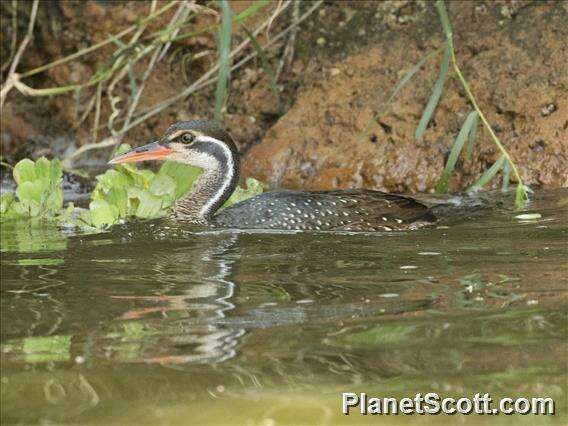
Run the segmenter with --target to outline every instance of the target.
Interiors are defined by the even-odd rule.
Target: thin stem
[[[18,77],[16,70],[22,55],[33,36],[33,31],[35,24],[39,4],[39,0],[34,0],[32,5],[30,18],[27,33],[19,47],[15,55],[9,70],[6,81],[0,92],[0,108],[2,108],[7,95],[11,89],[16,84]]]
[[[91,52],[100,48],[119,39],[157,17],[167,11],[177,3],[176,1],[172,1],[154,13],[143,19],[139,22],[127,28],[119,33],[108,38],[94,45],[88,47],[68,56],[47,64],[28,71],[20,75],[22,79],[49,69],[56,66],[73,60],[87,53]]]
[[[519,184],[523,185],[521,176],[515,164],[512,160],[509,154],[496,135],[488,121],[478,105],[476,100],[457,63],[457,60],[455,54],[452,35],[450,32],[448,40],[450,44],[452,62],[453,68],[467,95],[474,108],[478,113],[482,122],[489,133],[493,141],[507,160]],[[525,199],[527,198],[525,193]]]
[[[458,65],[453,42],[453,33],[444,0],[437,0],[436,5],[445,35],[450,48],[452,64],[454,70],[468,97],[474,108],[478,113],[485,127],[488,131],[493,141],[509,164],[518,182],[516,205],[528,199],[527,193],[518,169],[505,148],[498,138],[478,105],[476,100]]]

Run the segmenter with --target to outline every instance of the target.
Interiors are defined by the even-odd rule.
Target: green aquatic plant
[[[34,224],[42,224],[36,219],[44,219],[63,224],[89,229],[103,229],[130,218],[149,219],[164,217],[174,202],[186,194],[200,174],[200,169],[167,160],[157,172],[139,168],[132,164],[117,165],[96,177],[97,183],[92,193],[88,209],[77,209],[71,203],[63,209],[62,172],[61,161],[42,158],[35,162],[25,159],[16,164],[13,173],[17,187],[15,192],[7,192],[1,195],[0,216],[1,220],[14,219],[35,219]],[[223,208],[263,192],[263,185],[258,181],[249,177],[246,189],[238,186]],[[127,145],[122,145],[118,152],[125,152],[131,148]]]
[[[176,200],[184,196],[189,190],[201,173],[200,169],[190,166],[170,161],[166,161],[157,173],[147,170],[140,170],[133,164],[116,165],[114,169],[107,170],[104,174],[97,176],[97,184],[91,196],[89,210],[81,213],[79,219],[85,225],[96,228],[103,228],[128,218],[152,219],[166,216],[169,209]],[[258,181],[249,177],[246,182],[247,189],[238,186],[223,208],[263,192],[263,185]],[[119,151],[124,152],[129,149],[128,145],[123,145]]]
[[[61,214],[63,205],[63,192],[61,186],[63,172],[60,160],[48,160],[43,157],[35,162],[25,159],[16,164],[13,170],[13,176],[18,188],[14,192],[4,192],[0,197],[0,213],[4,218],[13,217],[46,218]]]

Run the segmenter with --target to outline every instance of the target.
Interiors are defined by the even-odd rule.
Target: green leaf
[[[232,12],[229,4],[227,0],[220,0],[219,3],[221,10],[221,24],[219,28],[218,33],[219,70],[216,90],[215,95],[215,119],[221,122],[222,116],[222,109],[227,98],[228,85],[231,65],[230,51],[231,47],[232,27]]]
[[[52,186],[46,193],[42,194],[42,206],[45,212],[50,215],[54,215],[60,212],[63,206],[63,192],[60,186]]]
[[[51,178],[51,163],[46,157],[40,157],[35,163],[35,169],[36,179],[44,179],[49,182],[51,181],[50,176]]]
[[[175,188],[176,184],[174,180],[170,177],[166,175],[157,175],[152,181],[149,190],[152,194],[160,197],[165,196],[169,197],[173,200],[175,192]]]
[[[445,4],[443,0],[437,0],[436,2],[436,6],[444,32],[446,36],[446,38],[450,38],[452,34],[452,29]]]
[[[435,56],[443,50],[445,45],[431,52],[424,56],[410,69],[406,73],[403,77],[397,84],[395,88],[385,103],[381,105],[378,111],[367,125],[362,135],[365,136],[369,131],[370,127],[372,123],[376,123],[379,118],[384,114],[390,105],[394,100],[400,91],[411,79],[421,68],[427,61]],[[361,140],[361,136],[360,134],[359,140]]]
[[[111,225],[116,223],[118,219],[118,211],[117,207],[110,205],[107,201],[103,200],[96,200],[89,203],[90,223],[91,225],[97,228],[104,228]]]
[[[35,166],[34,162],[28,159],[24,159],[19,161],[14,168],[13,175],[14,179],[18,185],[24,182],[28,182],[36,180],[36,175]]]
[[[433,89],[429,100],[415,132],[415,136],[416,140],[421,140],[423,135],[441,96],[447,73],[449,66],[451,55],[451,49],[450,44],[446,42],[446,43],[438,77]]]
[[[138,196],[139,200],[139,204],[136,212],[136,216],[140,218],[147,219],[157,218],[164,216],[165,212],[163,209],[163,202],[162,198],[154,195],[149,191],[145,190],[141,190]]]
[[[9,191],[5,192],[0,195],[0,213],[3,214],[7,213],[10,209],[15,200],[15,197],[13,192]]]
[[[454,143],[443,172],[442,175],[435,188],[436,192],[440,194],[446,191],[450,175],[454,169],[467,137],[471,131],[471,127],[474,123],[478,115],[476,111],[472,111],[467,117]]]
[[[139,186],[146,189],[149,188],[151,182],[155,175],[151,170],[141,170],[137,169],[134,165],[128,164],[118,165],[117,168],[118,171],[125,174],[130,177],[133,181],[135,185]]]
[[[111,170],[107,170],[104,174],[96,176],[96,180],[98,181],[96,189],[102,190],[102,192],[108,192],[112,188],[122,187],[124,188],[129,186],[133,184],[134,182],[133,178],[128,174],[112,169]]]
[[[502,191],[504,192],[508,191],[509,187],[510,174],[511,170],[510,162],[506,161],[504,164],[503,168],[502,185]]]
[[[517,186],[516,190],[515,201],[515,206],[518,208],[522,207],[526,202],[529,199],[528,192],[532,192],[529,187],[526,186],[521,183],[520,182]]]
[[[480,190],[484,186],[490,181],[503,166],[506,159],[503,154],[490,168],[486,170],[482,176],[472,185],[468,191],[473,192]]]
[[[229,199],[225,203],[222,207],[227,207],[231,205],[252,197],[258,195],[262,194],[264,188],[261,182],[253,178],[247,178],[246,182],[247,188],[245,189],[239,186],[235,190]]]
[[[42,186],[29,181],[26,181],[20,184],[19,184],[16,190],[16,193],[23,209],[29,216],[34,217],[39,216],[41,206],[42,196],[44,189]]]
[[[465,157],[467,161],[471,158],[475,144],[476,141],[478,124],[479,114],[476,114],[475,119],[474,117],[474,122],[472,123],[470,132],[468,136],[468,142]]]
[[[61,180],[63,176],[63,167],[61,161],[58,159],[55,159],[51,160],[50,174],[49,176],[50,180],[53,185],[59,185]]]
[[[128,194],[126,188],[122,187],[114,187],[109,190],[106,196],[106,201],[117,209],[118,213],[118,217],[124,218],[128,216],[129,212],[129,201]]]
[[[157,176],[169,176],[175,183],[175,199],[178,199],[184,196],[190,189],[196,179],[202,172],[199,168],[172,161],[165,161],[158,173]]]
[[[269,0],[260,0],[254,2],[246,9],[237,15],[234,19],[237,22],[244,20],[244,19],[255,14],[260,10],[270,3]]]

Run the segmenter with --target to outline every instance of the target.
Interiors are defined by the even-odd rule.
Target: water
[[[540,218],[522,220],[515,211],[502,208],[446,228],[372,234],[204,232],[169,228],[160,222],[130,224],[102,234],[84,235],[21,223],[2,223],[1,295],[2,423],[195,424],[353,424],[418,422],[423,423],[567,423],[567,314],[568,190],[538,194],[526,213],[540,213]],[[477,392],[513,397],[552,396],[556,402],[556,416],[402,416],[385,419],[341,414],[341,392],[366,392],[372,396],[411,396],[432,391],[444,396],[471,396]]]

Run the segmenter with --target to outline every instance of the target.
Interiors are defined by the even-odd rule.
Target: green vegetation
[[[290,3],[279,6],[266,0],[255,2],[238,14],[233,14],[227,2],[223,0],[211,5],[200,5],[189,2],[170,1],[158,8],[158,2],[149,2],[149,14],[125,29],[66,57],[24,72],[16,72],[18,64],[33,34],[39,1],[35,0],[32,7],[27,35],[17,51],[11,52],[11,66],[0,92],[0,105],[3,105],[9,92],[14,89],[25,95],[33,97],[72,94],[76,101],[77,127],[91,121],[91,142],[82,146],[63,160],[64,170],[78,172],[74,164],[79,157],[91,150],[118,147],[126,132],[172,105],[217,82],[215,116],[218,121],[222,121],[222,112],[229,94],[230,73],[255,58],[266,47],[254,46],[254,51],[232,66],[234,58],[242,54],[251,41],[247,39],[232,49],[232,24],[240,23],[269,7],[274,7],[273,13],[267,17],[252,31],[253,36],[263,30],[289,7]],[[207,33],[216,34],[218,61],[200,77],[192,81],[185,90],[146,109],[139,109],[139,103],[146,86],[146,82],[155,70],[157,62],[161,62],[176,42],[201,37]],[[94,52],[111,46],[115,48],[102,67],[80,83],[37,89],[25,83],[30,77],[43,73],[55,67],[81,59]],[[219,24],[187,32],[199,15],[217,15],[221,17]],[[150,31],[149,26],[173,8],[174,12],[170,21],[158,30]],[[205,50],[194,54],[183,54],[182,64],[212,53]],[[290,26],[264,45],[271,44],[290,30]],[[306,12],[305,17],[314,12],[322,2],[318,1]],[[109,111],[105,126],[104,110]],[[142,64],[143,72],[139,76],[137,70]],[[109,136],[101,137],[101,133],[106,130]],[[101,105],[108,101],[108,109]]]
[[[21,218],[34,219],[33,223],[49,222],[69,224],[89,229],[102,229],[128,218],[152,219],[165,216],[174,201],[185,195],[199,174],[198,169],[166,161],[157,173],[130,165],[119,165],[96,177],[97,183],[92,194],[88,210],[78,209],[71,204],[64,208],[61,184],[63,170],[74,171],[74,161],[90,149],[116,148],[127,131],[176,102],[215,82],[215,117],[221,121],[228,96],[231,71],[257,56],[268,79],[270,88],[280,108],[281,102],[277,86],[277,74],[270,64],[265,48],[291,30],[318,8],[322,1],[317,2],[291,25],[262,46],[255,36],[268,29],[275,18],[286,10],[290,3],[276,6],[269,16],[253,29],[246,28],[242,21],[272,5],[266,0],[255,2],[238,14],[234,14],[226,0],[217,1],[217,11],[210,7],[171,1],[158,8],[153,1],[147,15],[134,24],[96,44],[58,60],[21,73],[16,73],[18,63],[33,33],[38,5],[37,0],[32,5],[27,35],[17,50],[14,42],[10,54],[11,66],[3,86],[0,101],[4,102],[9,91],[15,89],[28,96],[43,96],[73,93],[77,101],[78,127],[92,116],[92,142],[81,147],[62,161],[42,158],[35,163],[27,159],[20,161],[14,168],[13,173],[17,188],[15,192],[6,192],[0,196],[0,215],[2,221]],[[479,118],[501,154],[497,161],[482,174],[471,187],[471,191],[479,190],[502,172],[503,190],[507,190],[511,175],[517,182],[516,203],[519,207],[527,200],[530,189],[523,183],[516,166],[484,116],[457,63],[451,26],[443,0],[437,0],[436,5],[445,36],[445,43],[436,50],[427,54],[403,76],[372,121],[377,121],[402,89],[427,61],[443,52],[438,76],[415,132],[417,141],[422,138],[442,95],[448,74],[453,75],[461,83],[474,110],[467,117],[454,143],[436,188],[437,193],[446,193],[451,175],[465,147],[465,159],[470,158],[475,146]],[[198,36],[206,32],[217,35],[217,60],[212,67],[182,92],[143,111],[138,111],[138,103],[148,78],[174,42]],[[106,46],[115,46],[111,56],[102,67],[82,83],[50,88],[35,89],[22,82],[28,78],[80,58]],[[247,189],[237,188],[227,205],[262,192],[262,185],[254,179],[248,179]],[[186,31],[192,20],[200,14],[215,14],[219,16],[218,24],[194,31]],[[107,97],[111,111],[106,124],[110,136],[99,141],[101,125],[101,104]],[[159,30],[150,31],[148,25],[173,8],[175,12],[168,24]],[[233,24],[238,24],[247,37],[237,47],[233,48]],[[150,58],[143,74],[135,80],[134,69],[146,57]],[[254,51],[243,59],[235,60],[248,44]],[[131,93],[127,100],[114,93]],[[129,90],[118,89],[119,83],[128,86]]]
[[[436,50],[427,54],[407,72],[397,84],[387,101],[379,108],[379,112],[373,117],[367,126],[364,133],[366,135],[371,125],[378,122],[378,120],[385,112],[400,91],[422,67],[426,62],[443,51],[443,55],[438,76],[427,104],[415,132],[415,139],[421,140],[429,122],[441,97],[449,68],[450,63],[457,79],[463,87],[474,111],[468,115],[454,143],[441,177],[436,186],[436,193],[442,193],[446,192],[450,175],[454,170],[467,138],[466,159],[470,158],[474,148],[477,131],[478,118],[480,118],[491,139],[501,154],[500,158],[469,188],[470,193],[479,190],[491,180],[501,170],[503,174],[502,190],[507,191],[511,170],[517,183],[515,202],[516,207],[522,207],[528,199],[529,187],[523,183],[517,167],[490,125],[480,108],[457,62],[454,46],[452,30],[445,4],[443,0],[437,0],[436,5],[446,40],[442,46]]]
[[[131,164],[119,165],[96,177],[97,184],[92,193],[88,210],[76,209],[71,203],[63,210],[63,193],[61,188],[62,170],[61,161],[42,158],[35,163],[27,159],[22,160],[15,166],[13,173],[17,186],[15,193],[9,192],[2,194],[1,201],[0,220],[23,218],[39,218],[87,229],[103,229],[120,221],[129,218],[150,219],[164,217],[175,200],[184,196],[201,173],[199,169],[170,161],[166,161],[157,173],[150,170],[142,170]],[[263,192],[262,184],[254,179],[248,178],[246,189],[238,187],[224,207]],[[118,152],[123,152],[129,149],[129,145],[122,145]]]
[[[12,217],[49,218],[61,213],[63,202],[63,192],[61,188],[62,172],[61,162],[57,160],[50,161],[45,158],[41,158],[36,162],[26,159],[19,162],[13,169],[13,176],[17,186],[16,193],[8,192],[3,193],[0,198],[0,212],[3,217]]]
[[[232,12],[227,0],[220,0],[219,3],[222,14],[221,25],[219,26],[218,39],[219,70],[215,98],[215,118],[218,122],[222,120],[222,111],[227,98],[228,84],[230,75],[231,61],[230,53],[231,49],[232,29]]]

